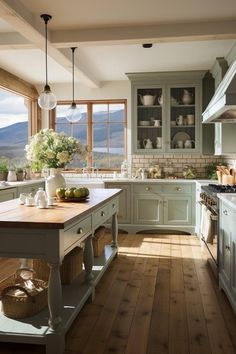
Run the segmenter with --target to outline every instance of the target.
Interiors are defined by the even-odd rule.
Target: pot
[[[139,93],[140,100],[142,104],[146,106],[150,105],[154,105],[156,97],[156,95],[152,96],[154,95],[143,95],[143,96],[140,94]]]

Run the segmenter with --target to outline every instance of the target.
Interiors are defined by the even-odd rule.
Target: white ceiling
[[[46,13],[51,14],[53,18],[48,24],[49,40],[48,44],[49,54],[49,83],[71,82],[71,52],[70,47],[77,46],[76,57],[76,80],[82,82],[91,87],[99,87],[102,81],[119,80],[126,80],[125,72],[136,72],[210,69],[216,57],[226,56],[236,41],[236,0],[200,0],[196,1],[186,0],[168,0],[164,2],[160,0],[122,0],[118,1],[104,0],[72,0],[68,1],[62,0],[0,0],[0,66],[26,80],[35,84],[43,84],[45,79],[44,26],[39,14]],[[143,49],[141,43],[153,43],[152,49]]]

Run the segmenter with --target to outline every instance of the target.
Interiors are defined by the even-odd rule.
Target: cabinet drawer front
[[[111,202],[108,204],[109,216],[111,216],[116,212],[118,211],[118,198],[115,199]]]
[[[191,194],[192,192],[192,185],[190,184],[182,184],[174,183],[176,184],[172,184],[164,185],[163,188],[163,192],[166,194],[183,194],[183,193],[187,194]]]
[[[92,232],[91,228],[92,228],[91,216],[79,222],[72,227],[66,230],[65,231],[63,237],[64,235],[64,250],[65,250],[81,239],[82,240],[85,235],[90,233]]]
[[[109,214],[110,210],[109,211],[110,203],[108,203],[96,211],[92,216],[92,226],[93,228],[97,226],[101,225],[108,219],[111,214]]]
[[[158,193],[162,192],[162,191],[163,186],[159,184],[160,185],[154,184],[141,184],[137,185],[134,185],[134,189],[133,189],[135,194],[141,194],[154,193]]]

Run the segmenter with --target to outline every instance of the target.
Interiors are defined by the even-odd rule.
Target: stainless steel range
[[[227,185],[209,184],[209,185],[201,187],[200,202],[202,204],[201,215],[201,229],[200,234],[202,245],[206,247],[208,257],[208,261],[211,266],[213,270],[215,275],[218,276],[218,267],[219,253],[218,244],[219,226],[218,222],[219,212],[219,204],[217,196],[218,193],[236,193],[236,185]]]

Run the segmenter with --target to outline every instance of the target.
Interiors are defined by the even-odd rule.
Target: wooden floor
[[[97,287],[95,301],[85,305],[67,335],[66,346],[66,354],[203,354],[231,354],[236,353],[236,317],[233,313],[224,293],[218,290],[215,279],[212,274],[201,251],[198,239],[194,236],[170,235],[155,235],[119,235],[119,256],[115,259]],[[43,347],[0,343],[0,354],[6,354],[13,353],[20,354],[36,353],[40,354],[45,352]],[[4,268],[10,268],[9,264]],[[1,274],[3,267],[1,264]]]

